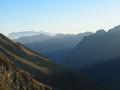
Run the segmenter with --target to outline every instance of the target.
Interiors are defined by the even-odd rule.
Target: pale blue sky
[[[26,31],[32,31],[30,30],[39,31],[43,31],[57,33],[57,32],[68,33],[78,33],[88,31],[93,31],[93,32],[99,29],[103,28],[107,30],[110,28],[120,24],[120,0],[0,0],[0,32],[7,34],[11,32]]]

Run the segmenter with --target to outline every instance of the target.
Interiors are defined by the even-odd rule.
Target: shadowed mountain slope
[[[98,31],[94,34],[84,38],[82,42],[78,44],[76,48],[75,48],[71,54],[64,62],[64,64],[72,68],[73,69],[77,70],[84,73],[85,74],[89,77],[95,80],[108,88],[108,90],[120,90],[120,56],[120,26],[117,26],[107,32],[103,31],[105,30],[100,30]]]
[[[55,64],[49,60],[45,57],[41,56],[41,55],[34,52],[30,50],[24,46],[18,43],[12,41],[6,37],[4,35],[0,34],[0,52],[2,52],[5,56],[9,58],[9,60],[13,62],[17,67],[31,74],[34,79],[49,85],[51,86],[56,90],[91,90],[104,90],[103,88],[99,87],[96,83],[96,82],[86,79],[84,76],[76,72],[66,69],[65,69],[60,66]]]
[[[107,60],[116,58],[120,57],[120,26],[118,26],[112,29],[107,32],[103,31],[105,30],[100,30],[96,32],[96,33],[84,38],[77,46],[73,51],[69,58],[70,59],[67,59],[69,62],[65,64],[70,65],[77,67],[84,66],[85,66],[98,63],[101,62],[103,62]]]

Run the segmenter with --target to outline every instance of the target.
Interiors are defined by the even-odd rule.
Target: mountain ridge
[[[89,35],[93,33],[89,32],[84,32],[86,33],[74,34],[57,34],[54,36],[48,39],[41,42],[40,40],[36,41],[34,39],[34,42],[27,43],[23,43],[24,45],[35,51],[39,53],[41,53],[46,56],[48,57],[55,62],[59,64],[61,61],[62,60],[67,56],[70,52],[83,38],[84,37]],[[21,40],[16,40],[16,42],[18,42]]]
[[[54,35],[56,34],[52,33],[41,31],[22,31],[20,32],[13,32],[8,34],[8,37],[12,39],[17,39],[23,37],[35,36],[40,34],[53,36]]]
[[[102,31],[97,31],[96,33],[84,38],[75,48],[73,51],[64,62],[65,66],[69,66],[69,67],[85,74],[90,78],[100,83],[104,86],[109,90],[119,90],[120,88],[119,83],[120,85],[120,70],[119,72],[120,64],[120,29],[120,25],[113,28],[106,32]]]
[[[73,56],[76,54],[77,56],[76,55],[76,61],[77,63],[77,59],[78,61],[78,63],[81,59],[83,59],[87,61],[89,61],[89,59],[94,60],[99,59],[106,56],[105,55],[109,56],[107,57],[111,57],[110,59],[115,57],[119,57],[119,52],[118,54],[117,52],[116,51],[120,52],[119,49],[119,44],[120,44],[118,39],[120,34],[120,26],[117,26],[115,27],[112,29],[111,29],[107,32],[106,32],[103,30],[97,31],[96,33],[84,38],[76,47],[74,51],[73,50],[74,55]],[[112,55],[107,55],[107,53],[110,53],[111,51],[111,54]],[[95,56],[93,55],[99,55],[99,58]],[[80,59],[79,61],[77,58],[78,57],[80,57]],[[108,59],[110,58],[104,58],[104,60]],[[90,51],[91,49],[91,55],[90,53],[89,49]],[[114,53],[113,53],[112,52],[116,52],[114,55]],[[87,57],[84,55],[88,55]],[[115,55],[114,56],[114,57],[111,56]],[[70,63],[73,64],[73,62]],[[80,63],[83,64],[83,62]],[[101,51],[103,50],[104,52]],[[117,54],[118,56],[116,56]],[[88,62],[84,62],[86,63]],[[116,47],[113,47],[114,46]]]

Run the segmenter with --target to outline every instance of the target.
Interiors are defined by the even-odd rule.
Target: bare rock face
[[[8,58],[7,58],[2,54],[0,52],[0,90],[51,90],[53,89],[43,84],[38,82],[31,78],[31,75],[21,70],[11,63]]]

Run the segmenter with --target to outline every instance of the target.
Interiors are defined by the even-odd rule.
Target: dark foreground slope
[[[9,58],[9,60],[13,62],[17,67],[25,71],[30,73],[33,77],[34,79],[49,85],[53,87],[56,90],[104,90],[104,89],[100,87],[93,81],[87,79],[80,74],[66,69],[64,69],[58,65],[55,64],[48,60],[47,58],[40,55],[30,50],[22,45],[12,41],[5,37],[4,35],[0,34],[0,52],[2,52],[5,56]]]
[[[14,64],[10,62],[8,58],[6,57],[1,53],[0,54],[0,90],[52,90],[52,88],[48,87],[48,86],[38,82],[36,80],[32,79],[31,75],[26,72],[22,70],[21,70],[14,65]]]

